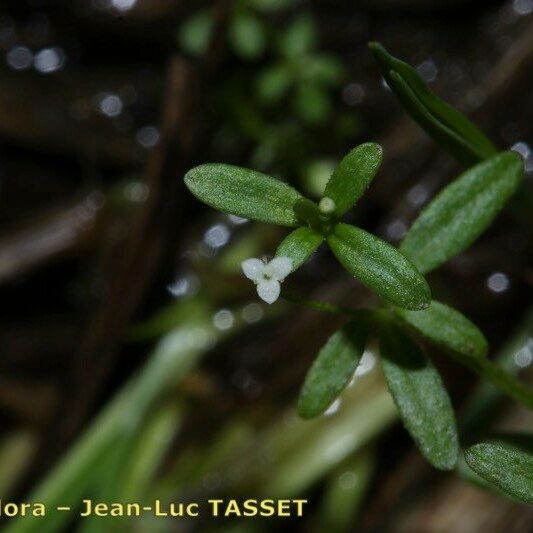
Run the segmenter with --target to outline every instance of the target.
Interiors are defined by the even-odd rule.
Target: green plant
[[[332,110],[332,104],[328,88],[337,86],[344,76],[344,67],[337,58],[329,54],[316,52],[318,33],[315,23],[311,17],[303,15],[294,20],[277,40],[276,53],[276,60],[259,72],[256,81],[256,89],[259,100],[263,105],[270,106],[281,103],[285,96],[290,98],[294,114],[307,124],[315,124],[323,121],[329,116]]]
[[[316,21],[307,9],[299,14],[293,13],[294,0],[232,0],[228,3],[226,16],[220,23],[219,36],[235,59],[231,74],[213,86],[210,98],[213,102],[211,121],[225,124],[213,137],[216,148],[227,152],[226,146],[238,146],[249,153],[249,165],[260,170],[282,169],[299,175],[304,183],[317,178],[316,170],[327,154],[339,140],[353,138],[361,127],[361,121],[356,112],[346,113],[337,109],[333,96],[338,91],[345,76],[344,64],[338,57],[319,48],[319,33]],[[199,9],[178,27],[178,41],[181,49],[191,55],[200,57],[207,53],[214,36],[218,18],[213,8]],[[312,192],[313,184],[305,189]],[[326,137],[330,143],[323,143]]]
[[[377,58],[386,79],[404,107],[425,130],[462,163],[474,164],[435,197],[414,223],[398,249],[362,229],[343,223],[341,218],[361,197],[378,171],[382,157],[382,148],[374,143],[365,143],[355,148],[344,157],[333,173],[318,204],[306,198],[284,182],[255,171],[222,164],[205,164],[190,170],[185,177],[185,184],[196,197],[212,207],[241,217],[296,228],[280,243],[271,264],[253,258],[243,264],[244,273],[258,285],[258,294],[270,304],[276,300],[285,276],[298,269],[324,241],[343,267],[384,300],[383,305],[370,309],[353,309],[301,298],[281,292],[286,299],[322,311],[345,315],[351,319],[328,340],[309,371],[300,395],[298,410],[302,417],[311,418],[323,413],[348,384],[361,358],[369,337],[376,335],[379,339],[384,376],[404,424],[423,455],[437,468],[447,470],[455,468],[459,453],[459,437],[452,405],[438,372],[418,341],[418,336],[442,348],[458,361],[499,387],[519,402],[533,410],[533,391],[487,359],[488,344],[480,330],[458,311],[431,299],[431,292],[423,275],[465,250],[489,225],[518,187],[523,175],[523,162],[515,152],[498,152],[484,134],[463,115],[434,96],[413,68],[388,54],[381,45],[373,42],[370,46]],[[478,474],[507,493],[527,501],[531,496],[531,470],[524,472],[514,455],[530,453],[522,448],[508,452],[501,446],[494,452],[488,443],[469,450],[466,459]],[[497,468],[487,468],[487,464],[501,464],[506,477],[503,482]],[[492,460],[483,460],[488,453]]]
[[[227,34],[226,35],[229,46],[235,54],[244,60],[249,61],[257,59],[263,55],[268,41],[267,37],[268,29],[263,23],[260,14],[264,12],[274,12],[289,6],[293,0],[233,0],[229,5]],[[182,49],[194,56],[201,56],[206,52],[213,38],[216,17],[213,7],[199,10],[181,24],[178,30],[178,41]]]

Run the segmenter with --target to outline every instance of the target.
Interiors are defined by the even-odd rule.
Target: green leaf
[[[421,311],[414,311],[398,308],[394,309],[398,316],[432,342],[442,347],[455,351],[472,358],[477,359],[485,357],[488,350],[488,344],[482,332],[462,314],[454,309],[433,299],[429,308]]]
[[[380,296],[398,306],[418,310],[427,307],[431,300],[431,293],[427,282],[410,261],[403,256],[396,248],[371,234],[358,228],[345,224],[337,224],[332,233],[328,237],[328,243],[340,263],[354,276]]]
[[[336,86],[341,82],[345,71],[342,63],[335,56],[324,54],[315,54],[305,59],[303,70],[304,75],[307,80]]]
[[[249,60],[255,59],[262,55],[265,49],[266,41],[260,20],[253,16],[248,14],[240,14],[231,20],[228,30],[228,37],[233,48],[236,53],[243,58]]]
[[[518,187],[523,173],[523,165],[520,156],[513,152],[503,152],[469,169],[439,193],[429,205],[424,209],[407,234],[400,246],[400,250],[424,273],[432,270],[467,248],[489,225]]]
[[[465,166],[469,166],[477,163],[483,159],[474,150],[465,139],[463,139],[452,130],[447,127],[432,115],[422,104],[416,97],[405,81],[398,73],[391,71],[388,77],[388,82],[390,87],[394,91],[400,102],[405,109],[418,124],[439,144]]]
[[[418,73],[413,67],[389,54],[380,43],[370,43],[369,46],[378,63],[383,76],[406,110],[419,125],[432,137],[447,149],[462,162],[466,164],[472,164],[491,156],[496,153],[496,149],[490,140],[464,115],[434,95]]]
[[[298,400],[298,413],[303,418],[313,418],[323,413],[344,389],[348,384],[354,373],[364,351],[368,335],[368,324],[363,320],[349,322],[332,335],[320,351],[307,375]]]
[[[396,404],[404,424],[424,457],[435,467],[444,470],[451,470],[457,462],[459,450],[457,431],[454,413],[448,394],[436,369],[417,344],[416,344],[397,327],[388,323],[380,330],[380,345],[383,369],[388,386]]]
[[[504,435],[472,446],[465,451],[465,459],[469,466],[481,477],[515,499],[528,503],[533,505],[533,434],[516,434],[514,435]]]
[[[300,267],[313,254],[323,241],[324,237],[320,234],[307,227],[300,227],[289,234],[280,244],[276,252],[276,256],[284,257],[288,257],[292,259],[292,270],[294,271]]]
[[[246,218],[287,226],[299,226],[299,221],[293,209],[295,202],[303,199],[299,192],[288,185],[270,176],[252,170],[225,164],[204,164],[191,169],[184,178],[186,184],[189,189],[197,198],[213,208]]]
[[[211,40],[214,26],[214,17],[211,9],[208,9],[200,11],[184,22],[179,29],[178,36],[178,40],[182,48],[189,53],[196,56],[200,56],[206,52]]]
[[[339,217],[348,211],[364,193],[377,172],[381,163],[383,152],[381,146],[375,143],[364,143],[351,150],[341,161],[334,172],[326,186],[323,197],[331,198],[336,204],[335,214]]]
[[[294,98],[294,104],[297,112],[301,119],[310,124],[316,124],[325,120],[331,111],[331,102],[327,92],[321,85],[317,84],[302,82],[297,86]]]
[[[312,18],[306,15],[302,15],[294,20],[283,34],[281,41],[281,52],[288,58],[294,59],[308,52],[316,46],[318,38],[316,26]]]
[[[272,66],[263,70],[258,76],[256,84],[258,96],[263,103],[274,103],[279,101],[286,93],[293,82],[291,70],[284,64]]]

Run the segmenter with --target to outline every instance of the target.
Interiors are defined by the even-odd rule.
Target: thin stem
[[[309,308],[315,310],[325,312],[332,314],[339,314],[351,316],[360,315],[363,313],[367,314],[370,311],[366,309],[357,309],[336,305],[328,302],[317,300],[308,299],[283,291],[282,296],[284,299],[294,304]]]
[[[518,402],[533,410],[533,390],[502,368],[496,364],[487,359],[474,360],[455,352],[449,352],[454,359],[474,372],[481,377],[486,379],[491,382],[497,387]],[[289,302],[312,309],[333,314],[338,314],[361,317],[371,314],[375,317],[381,316],[383,309],[356,309],[337,305],[327,302],[317,300],[307,299],[289,293],[283,292],[282,296]]]
[[[525,384],[491,361],[487,359],[482,359],[473,361],[464,359],[458,354],[452,354],[456,360],[467,366],[480,376],[488,380],[501,390],[511,397],[516,401],[533,410],[533,390]]]

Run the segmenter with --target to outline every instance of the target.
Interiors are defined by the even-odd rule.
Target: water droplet
[[[242,317],[244,321],[251,324],[258,322],[263,318],[264,312],[262,306],[258,303],[254,302],[250,303],[243,307],[242,312]]]
[[[525,368],[531,365],[533,361],[533,339],[529,338],[525,346],[518,350],[514,356],[515,364],[521,368]]]
[[[350,106],[354,106],[362,103],[364,99],[365,95],[365,90],[364,86],[359,83],[351,83],[343,89],[342,96],[345,103]]]
[[[434,61],[429,59],[424,61],[417,66],[417,70],[421,77],[428,83],[433,82],[436,78],[438,73],[438,69]]]
[[[420,183],[410,189],[407,195],[407,198],[410,204],[416,207],[423,205],[429,197],[430,192],[428,187],[424,184]]]
[[[356,474],[352,471],[345,471],[339,478],[339,486],[345,490],[349,490],[353,489],[356,485],[358,478]]]
[[[504,273],[500,272],[496,272],[492,274],[487,278],[487,287],[493,292],[498,294],[504,292],[508,290],[510,286],[510,280],[508,276]]]
[[[133,182],[128,184],[124,188],[124,194],[127,199],[132,202],[141,203],[147,200],[149,193],[149,188],[147,184],[140,182]]]
[[[144,148],[149,149],[155,147],[158,143],[160,139],[160,134],[158,129],[154,126],[149,125],[141,128],[137,131],[136,136],[136,141]]]
[[[117,94],[107,93],[99,96],[99,101],[98,106],[101,113],[105,115],[110,117],[114,117],[118,116],[122,112],[123,106],[122,100]]]
[[[513,10],[519,15],[523,16],[531,14],[533,11],[533,0],[513,0]]]
[[[55,47],[50,48],[46,48],[40,51],[35,55],[34,62],[34,68],[39,72],[45,74],[54,72],[61,69],[63,67],[65,60],[65,55],[62,49]]]
[[[18,46],[13,48],[8,52],[6,56],[6,60],[8,65],[15,70],[23,70],[28,69],[32,65],[33,59],[33,55],[30,49],[24,46]]]
[[[115,9],[121,11],[127,11],[133,8],[138,0],[111,0],[111,6]]]
[[[386,230],[387,238],[393,241],[398,241],[404,236],[407,231],[407,226],[404,220],[398,219],[393,221],[388,225]]]
[[[223,331],[230,329],[234,323],[234,317],[233,313],[229,310],[225,309],[221,309],[214,314],[213,319],[213,323],[216,328]]]
[[[217,249],[222,247],[227,244],[229,240],[231,235],[230,231],[226,225],[222,224],[216,224],[207,230],[204,236],[204,241],[206,245],[213,249]]]
[[[485,102],[486,96],[485,92],[480,88],[474,88],[467,93],[466,99],[471,108],[475,109],[481,106]]]
[[[167,289],[173,296],[177,298],[196,293],[199,287],[200,283],[198,278],[193,274],[188,274],[177,279],[168,285],[167,284]]]

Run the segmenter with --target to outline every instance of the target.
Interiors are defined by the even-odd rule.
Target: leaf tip
[[[373,155],[381,160],[383,153],[383,148],[380,144],[373,142],[367,142],[360,146],[364,146],[373,151],[374,153]]]
[[[380,53],[385,53],[386,51],[382,44],[380,42],[376,41],[369,41],[367,45],[371,52],[375,55],[379,54]]]
[[[309,420],[319,415],[317,414],[316,414],[310,410],[309,410],[307,406],[303,405],[299,402],[297,406],[297,412],[299,417],[304,420]]]
[[[421,311],[427,309],[431,306],[432,296],[430,287],[425,278],[420,274],[418,286],[419,291],[415,298],[414,294],[412,300],[408,309],[415,311]]]
[[[297,413],[300,418],[304,420],[310,420],[319,416],[326,410],[326,408],[322,408],[303,390],[302,390],[298,399],[297,406]]]
[[[192,168],[185,174],[184,179],[185,184],[191,192],[194,192],[194,188],[196,183],[201,175],[202,171],[207,169],[210,165],[206,164],[202,164],[204,165],[199,165]]]

